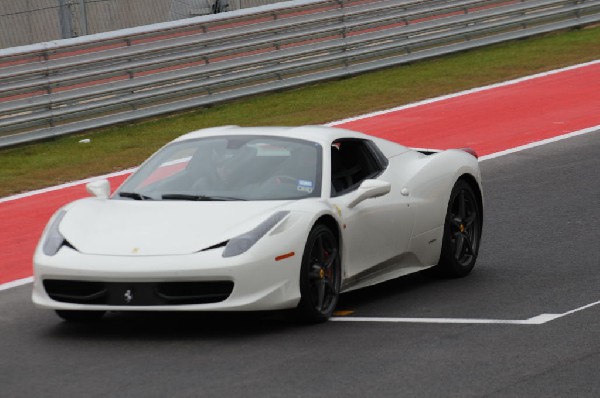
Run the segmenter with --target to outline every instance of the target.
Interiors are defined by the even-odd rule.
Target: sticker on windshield
[[[299,179],[298,181],[297,190],[303,192],[312,193],[313,191],[313,182],[309,180],[305,180]]]

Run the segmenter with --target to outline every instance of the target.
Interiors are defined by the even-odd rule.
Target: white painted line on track
[[[329,320],[340,322],[362,322],[385,323],[418,323],[441,324],[498,324],[521,325],[541,325],[549,322],[600,304],[600,300],[560,314],[541,314],[525,320],[482,319],[464,318],[405,318],[383,317],[333,317]]]
[[[0,284],[0,291],[7,290],[16,287],[31,283],[33,282],[33,277],[29,277],[21,279],[2,284]]]
[[[596,126],[573,132],[568,133],[563,135],[557,136],[543,140],[537,141],[527,144],[513,148],[498,152],[487,155],[482,156],[479,158],[479,162],[507,155],[529,149],[566,139],[590,133],[596,132],[600,132],[600,125]]]
[[[403,318],[381,317],[337,317],[329,319],[332,321],[355,322],[395,323],[418,323],[441,324],[502,324],[525,325],[538,324],[547,322],[545,317],[540,321],[539,317],[536,317],[525,320],[512,320],[490,319],[453,318]],[[545,315],[549,315],[553,316],[553,314],[543,314]]]

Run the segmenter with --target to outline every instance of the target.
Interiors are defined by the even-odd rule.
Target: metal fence
[[[600,0],[533,0],[529,1],[483,0],[444,1],[351,0],[301,0],[144,27],[0,51],[0,147],[196,107],[256,94],[368,71],[485,45],[600,21]]]
[[[0,0],[0,49],[54,40],[63,39],[168,21],[252,7],[280,2],[284,0]]]

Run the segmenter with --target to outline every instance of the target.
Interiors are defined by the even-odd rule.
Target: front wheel
[[[435,270],[438,274],[448,277],[461,277],[470,273],[474,266],[477,258],[480,244],[482,227],[482,210],[478,199],[471,186],[463,180],[459,180],[455,185],[450,196],[446,215],[440,260]]]
[[[336,306],[338,300],[341,282],[341,266],[338,241],[330,229],[324,225],[316,224],[309,234],[303,255],[300,274],[300,285],[301,299],[296,311],[300,320],[311,323],[318,323],[327,321],[331,316]]]

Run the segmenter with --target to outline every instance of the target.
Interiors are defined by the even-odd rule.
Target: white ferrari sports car
[[[438,151],[414,150],[392,142],[343,129],[318,126],[246,128],[229,126],[194,131],[173,141],[154,154],[112,194],[107,180],[90,182],[86,188],[94,197],[78,200],[61,208],[50,220],[35,251],[33,301],[37,306],[54,310],[65,320],[88,320],[100,318],[106,311],[243,311],[292,309],[299,318],[309,322],[325,322],[332,314],[341,293],[433,267],[436,272],[453,278],[467,275],[474,266],[480,245],[483,217],[481,178],[476,154],[470,149]]]

